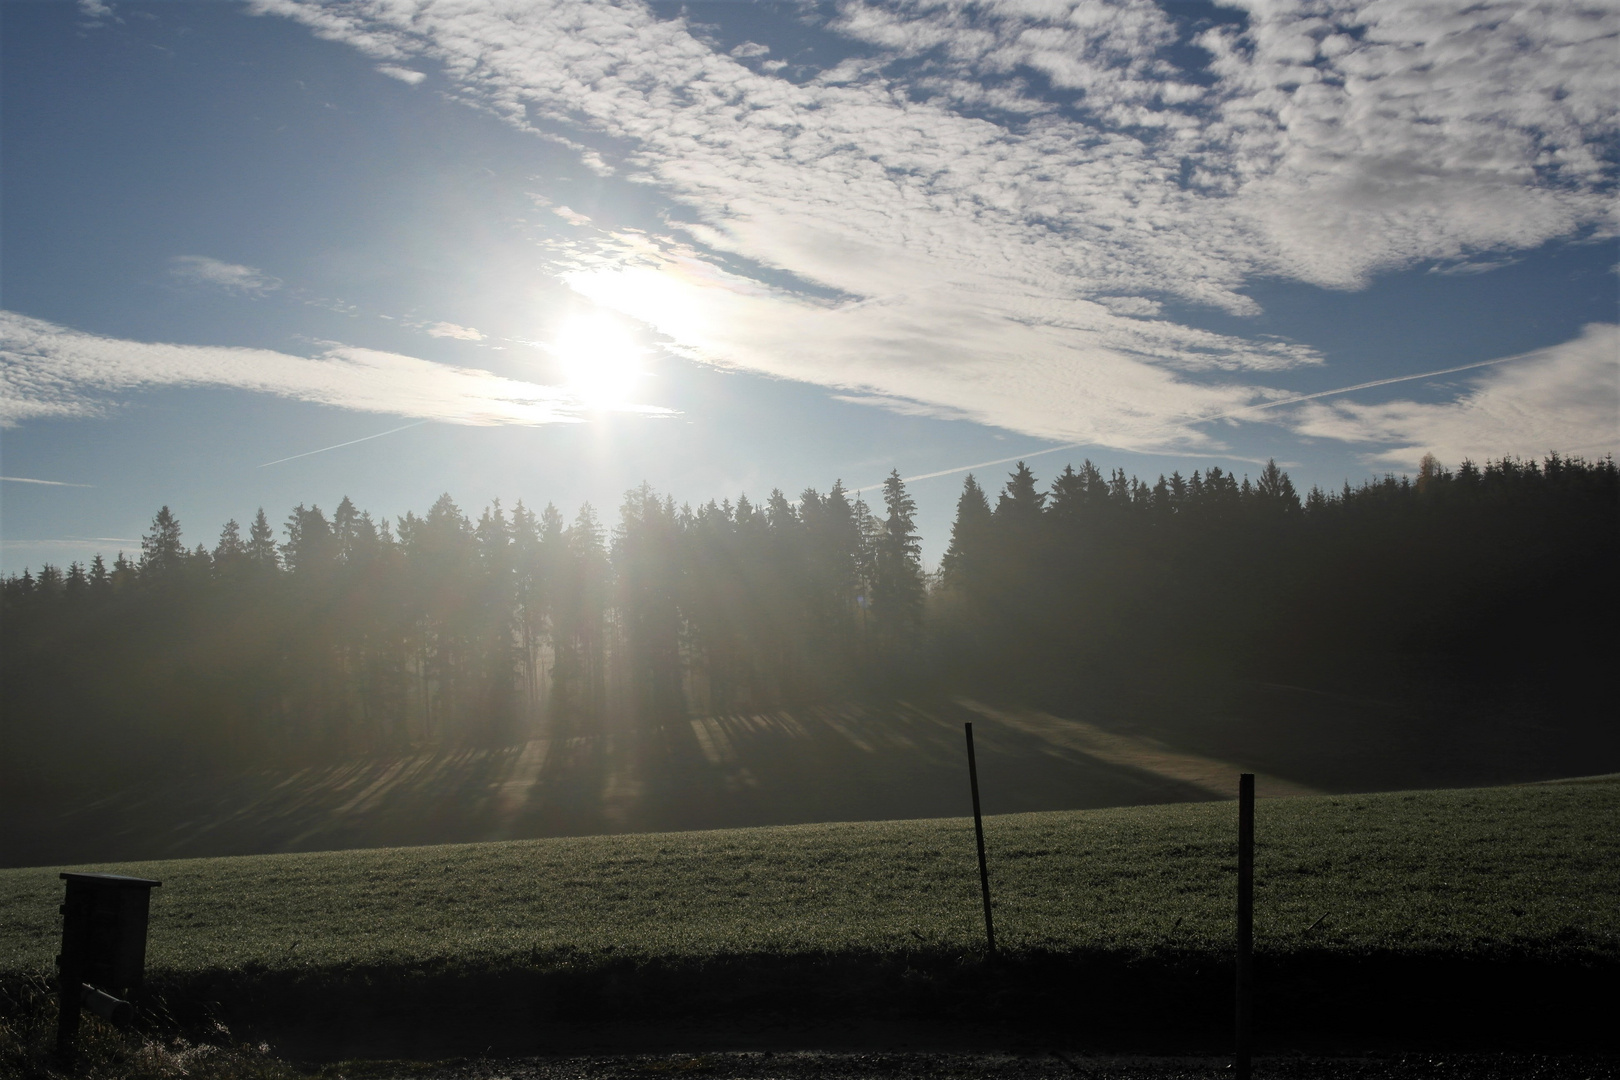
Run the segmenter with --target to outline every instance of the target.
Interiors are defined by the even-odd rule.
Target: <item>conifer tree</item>
[[[125,590],[131,587],[138,576],[138,569],[135,563],[130,560],[121,549],[115,558],[111,575],[113,588],[118,591]]]
[[[945,587],[958,590],[968,590],[980,581],[984,568],[992,516],[986,495],[970,472],[965,479],[962,492],[958,499],[956,517],[952,527],[950,543],[942,559],[941,568]]]
[[[1298,495],[1288,475],[1279,468],[1274,459],[1268,459],[1255,487],[1255,497],[1264,505],[1278,513],[1289,514],[1300,510]],[[1431,454],[1425,458],[1426,465],[1433,466],[1433,458]]]
[[[1035,478],[1032,472],[1024,462],[1019,461],[999,498],[994,514],[998,524],[1024,530],[1032,529],[1039,520],[1045,507],[1046,495],[1037,491]]]
[[[892,644],[909,640],[918,628],[925,591],[925,582],[920,563],[921,542],[915,527],[916,504],[907,492],[897,469],[893,470],[883,485],[886,514],[874,537],[873,554],[872,609],[881,632]]]
[[[348,496],[343,496],[334,512],[331,524],[331,531],[337,547],[336,556],[345,563],[355,562],[360,549],[367,539],[363,534],[370,523],[369,515],[363,515],[355,506]],[[375,532],[373,525],[370,530],[374,539]]]
[[[262,507],[260,506],[251,525],[246,551],[249,562],[259,570],[268,572],[280,569],[280,556],[273,532]]]
[[[305,507],[300,503],[290,514],[284,527],[287,538],[282,547],[282,555],[289,572],[309,578],[318,577],[325,578],[337,567],[340,553],[339,544],[330,524],[318,506]]]
[[[148,532],[141,540],[142,555],[139,572],[147,578],[156,580],[172,574],[180,568],[187,556],[186,550],[181,542],[181,526],[165,504],[157,513]]]
[[[247,548],[240,537],[240,528],[235,519],[230,519],[222,529],[219,540],[213,553],[213,564],[217,571],[224,575],[233,574],[246,565],[248,558]]]

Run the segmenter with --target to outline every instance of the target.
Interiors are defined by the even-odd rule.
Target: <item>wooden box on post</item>
[[[83,1004],[109,1019],[126,1019],[131,1007],[114,995],[126,994],[139,986],[143,978],[151,888],[162,885],[156,880],[111,874],[61,872],[60,876],[66,883],[66,898],[60,909],[63,919],[62,953],[58,956],[59,990],[58,1054],[70,1058]]]

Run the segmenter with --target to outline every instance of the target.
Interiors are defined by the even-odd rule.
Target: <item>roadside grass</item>
[[[140,1024],[140,1030],[119,1029],[92,1016],[84,1016],[76,1043],[74,1063],[67,1068],[54,1056],[56,1006],[51,989],[43,979],[15,980],[0,988],[0,1076],[22,1080],[51,1080],[68,1075],[80,1080],[289,1080],[299,1080],[304,1073],[272,1055],[268,1046],[242,1045],[217,1023],[201,1038],[175,1030],[175,1025]]]
[[[261,1011],[319,1010],[325,986],[388,996],[432,985],[436,994],[522,995],[535,978],[553,979],[553,994],[609,1002],[600,1015],[622,1015],[650,999],[626,988],[645,975],[663,1005],[688,992],[696,1009],[708,982],[741,982],[741,996],[797,1008],[762,971],[792,972],[796,994],[821,977],[852,1002],[881,1002],[920,971],[938,987],[982,969],[983,936],[971,820],[947,819],[803,826],[99,865],[87,868],[156,877],[148,956],[149,981],[175,1007],[186,998],[257,997]],[[1620,781],[1267,800],[1257,807],[1256,948],[1275,970],[1344,972],[1362,963],[1447,965],[1458,980],[1487,967],[1614,974],[1620,961]],[[1206,803],[991,817],[985,821],[999,946],[1030,986],[1083,960],[1092,972],[1138,972],[1141,1001],[1167,987],[1226,987],[1235,898],[1235,803]],[[0,870],[0,979],[16,985],[49,973],[59,938],[60,867]],[[846,985],[876,972],[858,993]]]

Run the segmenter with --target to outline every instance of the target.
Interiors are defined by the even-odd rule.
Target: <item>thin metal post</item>
[[[965,729],[979,870],[988,947],[988,952],[993,956],[996,950],[983,830],[973,737],[973,726],[971,722],[965,722]]]
[[[1254,887],[1254,775],[1245,773],[1240,776],[1239,803],[1238,884],[1236,966],[1235,1063],[1236,1080],[1251,1080],[1253,1024],[1253,909]]]

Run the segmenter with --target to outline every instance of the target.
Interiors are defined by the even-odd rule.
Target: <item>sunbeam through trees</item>
[[[843,488],[684,506],[644,485],[627,493],[611,530],[587,504],[567,524],[557,507],[487,506],[474,521],[446,494],[424,512],[381,523],[343,498],[333,512],[299,504],[286,518],[279,543],[262,509],[246,529],[228,521],[213,548],[183,543],[181,524],[166,506],[155,515],[139,556],[13,575],[3,583],[5,759],[37,778],[73,769],[315,763],[420,744],[505,744],[535,736],[596,735],[607,718],[638,725],[877,695],[938,692],[1077,696],[1158,682],[1237,677],[1306,686],[1509,685],[1566,697],[1595,687],[1612,635],[1598,629],[1617,598],[1617,475],[1614,463],[1551,456],[1540,464],[1509,459],[1449,471],[1429,459],[1416,480],[1392,477],[1301,498],[1275,463],[1250,482],[1218,469],[1146,483],[1087,463],[1065,468],[1047,489],[1020,463],[993,504],[975,477],[964,483],[950,546],[936,575],[921,568],[911,495],[893,472],[875,509]]]

